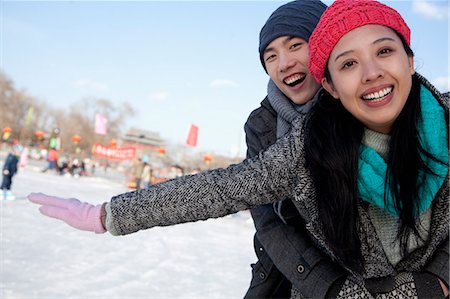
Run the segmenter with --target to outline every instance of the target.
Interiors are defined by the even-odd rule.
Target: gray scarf
[[[302,115],[307,114],[318,98],[316,96],[312,99],[304,104],[296,104],[286,97],[275,84],[272,80],[269,80],[268,85],[268,99],[271,105],[277,113],[277,139],[278,139],[288,133],[291,129],[292,123],[298,116]]]
[[[312,107],[317,101],[317,94],[312,99],[307,102],[303,104],[295,104],[282,93],[272,80],[269,80],[268,87],[268,98],[269,102],[274,109],[277,113],[277,139],[281,138],[289,132],[292,126],[292,122],[299,116],[302,115],[307,114]],[[282,204],[284,200],[273,203],[274,210],[284,223],[287,223],[282,212]]]

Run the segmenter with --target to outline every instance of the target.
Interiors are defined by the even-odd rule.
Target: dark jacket
[[[19,161],[18,156],[14,155],[13,153],[9,153],[7,157],[3,166],[2,173],[2,179],[0,189],[5,190],[10,190],[12,182],[12,178],[15,174],[17,172],[17,168],[18,162]]]
[[[9,172],[8,176],[12,177],[17,171],[18,162],[19,160],[17,155],[10,153],[9,153],[4,163],[3,170],[8,170]]]
[[[127,234],[156,226],[165,226],[220,217],[268,203],[275,202],[284,197],[293,196],[293,202],[305,224],[305,228],[315,246],[349,273],[348,277],[356,280],[371,289],[402,283],[405,277],[409,279],[412,275],[405,276],[401,273],[430,272],[438,276],[448,285],[448,240],[450,219],[449,200],[449,181],[448,170],[443,184],[433,200],[430,232],[427,243],[413,251],[409,256],[405,257],[395,266],[390,263],[367,212],[367,205],[361,201],[357,202],[359,215],[358,222],[358,236],[361,242],[365,273],[361,275],[353,272],[343,261],[336,257],[333,249],[329,247],[320,220],[315,186],[310,173],[305,164],[305,146],[304,117],[299,117],[294,123],[290,134],[278,141],[267,150],[239,164],[231,165],[225,169],[215,169],[195,175],[188,175],[159,184],[154,185],[148,189],[124,193],[113,197],[107,207],[107,221],[118,234]],[[425,87],[431,90],[436,100],[445,110],[447,134],[448,134],[448,101],[425,79],[421,78]],[[352,295],[354,287],[346,282],[343,286],[342,292]],[[291,298],[305,298],[294,284]],[[414,280],[409,285],[417,288],[426,286]],[[318,259],[307,251],[305,255],[313,261]],[[282,257],[286,252],[278,252]],[[355,295],[351,298],[363,298]],[[427,292],[431,289],[425,289],[425,297]]]
[[[285,199],[282,206],[283,220],[287,221],[290,225],[284,223],[275,212],[272,204],[263,205],[250,209],[255,224],[256,232],[254,239],[255,252],[258,259],[257,263],[252,265],[252,278],[250,287],[245,296],[246,299],[255,298],[290,298],[292,283],[299,289],[306,298],[324,298],[331,286],[339,277],[344,275],[344,271],[334,264],[316,248],[305,231],[300,217],[290,199]],[[266,98],[261,102],[261,106],[251,113],[244,127],[246,135],[247,151],[247,159],[255,156],[261,151],[266,149],[276,141],[277,119],[277,114]]]

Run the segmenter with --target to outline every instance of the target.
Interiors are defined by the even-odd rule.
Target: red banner
[[[196,147],[197,144],[198,134],[199,129],[197,125],[191,124],[189,132],[186,140],[186,144],[193,147]]]
[[[94,155],[100,158],[104,158],[112,160],[130,160],[134,158],[136,153],[136,149],[134,147],[124,148],[113,148],[104,146],[100,144],[94,144],[92,150],[93,155]]]

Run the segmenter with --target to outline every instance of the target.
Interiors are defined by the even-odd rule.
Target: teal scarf
[[[420,140],[423,148],[439,160],[447,164],[447,166],[434,161],[422,155],[423,161],[437,176],[420,170],[418,182],[421,182],[418,188],[419,196],[418,215],[424,212],[431,204],[436,194],[442,185],[446,176],[448,169],[448,134],[444,110],[437,101],[429,90],[423,86],[421,86],[420,96],[421,116],[418,122],[418,128]],[[386,190],[386,203],[384,199],[385,185],[385,180],[387,165],[383,158],[371,148],[363,144],[360,148],[358,185],[360,196],[363,200],[380,207],[390,214],[399,217],[398,213],[395,208],[391,190]]]

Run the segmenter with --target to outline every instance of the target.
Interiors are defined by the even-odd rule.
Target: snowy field
[[[113,195],[127,191],[124,185],[104,178],[85,177],[75,178],[40,172],[38,166],[29,166],[14,177],[13,190],[18,199],[13,201],[0,201],[0,298],[187,298],[242,298],[246,291],[251,277],[250,263],[255,261],[252,244],[254,229],[249,213],[243,212],[223,218],[162,228],[155,228],[126,236],[114,237],[107,233],[102,235],[76,230],[59,221],[42,216],[38,211],[38,207],[24,199],[29,192],[42,192],[63,197],[75,197],[93,203],[107,201]]]

